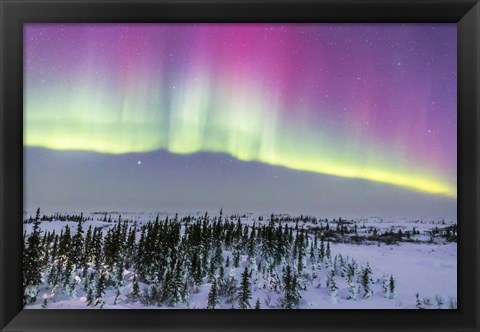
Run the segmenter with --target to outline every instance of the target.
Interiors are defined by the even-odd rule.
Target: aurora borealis
[[[24,32],[24,146],[63,151],[81,151],[112,155],[166,151],[173,154],[223,153],[241,161],[254,162],[324,175],[360,179],[397,186],[404,189],[456,199],[457,186],[456,25],[450,24],[26,24]]]

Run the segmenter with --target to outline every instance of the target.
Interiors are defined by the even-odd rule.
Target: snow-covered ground
[[[318,277],[305,279],[307,291],[300,291],[299,309],[414,309],[419,306],[432,309],[443,308],[455,308],[457,295],[457,242],[430,241],[429,231],[436,227],[446,227],[455,221],[419,219],[384,219],[375,217],[358,220],[347,220],[349,227],[356,224],[359,228],[359,234],[375,228],[380,232],[389,231],[408,231],[415,227],[420,234],[414,236],[415,242],[400,242],[393,244],[372,241],[356,244],[339,241],[330,243],[332,257],[338,255],[356,261],[360,267],[370,264],[373,272],[373,296],[365,299],[359,296],[357,300],[348,299],[348,284],[344,277],[336,277],[339,289],[337,297],[331,296],[326,285],[328,275],[325,270],[312,273]],[[112,287],[106,289],[104,309],[163,309],[205,308],[211,285],[206,278],[197,291],[190,294],[187,303],[180,303],[174,307],[145,306],[139,302],[131,302],[127,298],[132,289],[133,271],[125,270],[124,275],[126,282],[120,289],[120,294],[117,298],[117,290]],[[41,284],[36,303],[25,306],[30,309],[41,308],[43,299],[48,298],[48,309],[86,309],[86,293],[81,286],[84,280],[80,280],[74,297],[52,289],[45,283]],[[254,272],[252,278],[252,293],[251,302],[252,308],[258,299],[262,309],[279,307],[281,294],[270,289],[265,274]],[[126,220],[132,225],[139,225],[155,219],[158,213],[122,213],[122,220]],[[61,231],[67,224],[74,233],[77,223],[70,221],[43,221],[41,225],[42,232]],[[104,222],[102,214],[84,215],[92,219],[84,223],[84,231],[90,226],[103,228],[105,233],[116,222]],[[395,279],[395,295],[393,299],[385,298],[382,288],[383,277],[393,275]],[[247,255],[242,255],[240,267],[226,270],[226,274],[234,275],[237,280],[241,280],[241,274],[246,266],[253,267]],[[268,222],[270,216],[256,216],[249,214],[240,218],[242,224],[257,225]],[[319,219],[316,223],[298,221],[298,228],[310,229],[326,222]],[[226,303],[226,299],[220,299],[220,308],[229,309],[236,303]],[[32,224],[24,224],[25,233],[29,234],[32,228]],[[307,260],[306,272],[311,273],[313,264]],[[108,214],[113,221],[118,218],[118,214]],[[232,252],[224,251],[222,257],[232,256]],[[329,220],[330,227],[335,228],[335,221]],[[140,283],[140,289],[149,288],[146,284]],[[296,222],[287,222],[290,226],[295,227]],[[164,219],[166,213],[159,216]],[[416,299],[417,292],[420,303]],[[238,220],[236,215],[232,220]]]

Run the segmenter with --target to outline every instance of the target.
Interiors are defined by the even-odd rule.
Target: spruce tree
[[[394,298],[396,294],[395,293],[395,281],[393,277],[393,275],[391,275],[389,281],[389,298],[392,299]]]
[[[292,282],[289,296],[290,298],[290,302],[292,306],[292,308],[298,308],[298,307],[300,300],[301,297],[299,293],[300,286],[298,278],[296,274],[294,274],[292,280]]]
[[[77,224],[77,230],[75,235],[73,236],[72,241],[72,247],[70,253],[70,260],[71,258],[73,264],[77,267],[83,262],[83,247],[84,243],[83,230],[82,224],[83,220],[83,213]]]
[[[347,281],[353,281],[355,278],[357,274],[357,263],[352,259],[351,263],[347,264],[347,268],[346,275]]]
[[[368,298],[372,296],[373,295],[372,286],[373,281],[372,278],[372,271],[367,261],[367,265],[363,270],[363,272],[361,278],[361,282],[363,290],[363,296],[364,298]]]
[[[40,246],[42,251],[41,254],[41,260],[40,265],[45,267],[46,266],[48,265],[50,258],[50,242],[49,235],[48,233],[44,235],[42,240],[41,242],[41,246]]]
[[[251,298],[251,293],[249,275],[248,267],[244,267],[246,268],[242,274],[242,278],[240,287],[239,292],[239,305],[240,309],[247,309],[251,308],[250,302],[249,302]]]
[[[52,263],[52,265],[49,271],[47,281],[52,287],[58,286],[56,282],[58,278],[58,270],[57,263]]]
[[[207,309],[218,309],[219,307],[219,300],[217,292],[217,284],[216,280],[214,280],[211,287],[209,294],[208,293]]]
[[[41,222],[40,217],[40,208],[37,208],[36,216],[33,222],[32,232],[27,239],[27,242],[24,248],[23,259],[23,276],[24,304],[34,303],[36,301],[36,297],[38,293],[38,289],[41,279],[41,255],[42,251],[41,244],[41,233],[40,226]]]
[[[52,265],[56,263],[58,248],[58,235],[54,235],[53,244],[50,256],[50,260],[52,264]]]
[[[339,288],[337,284],[336,277],[335,269],[333,268],[332,268],[328,277],[328,287],[329,295],[330,295],[332,299],[336,300]]]
[[[210,266],[208,270],[208,281],[209,283],[213,283],[216,277],[215,274],[215,264],[213,258],[210,263]]]
[[[184,298],[183,285],[184,287],[183,274],[183,270],[181,264],[178,262],[173,272],[171,277],[167,283],[168,291],[164,288],[165,296],[168,300],[169,306],[174,307],[180,302],[183,302]]]
[[[222,248],[220,244],[218,244],[217,246],[216,244],[215,252],[214,256],[212,260],[214,265],[217,266],[219,266],[223,264]]]
[[[233,260],[233,265],[236,269],[237,268],[239,267],[240,257],[240,250],[236,250],[234,251]]]
[[[314,248],[315,249],[313,244],[310,245],[310,250],[309,254],[310,262],[313,264],[315,264],[315,252]]]
[[[69,288],[68,287],[68,286],[71,281],[72,277],[74,277],[75,273],[75,267],[74,263],[71,258],[67,258],[65,265],[66,265],[64,270],[62,279],[63,287]]]
[[[305,261],[305,253],[303,245],[303,237],[301,234],[298,248],[297,269],[298,274],[300,275],[302,272],[306,264]]]
[[[299,302],[300,298],[299,291],[297,276],[293,274],[290,265],[287,265],[283,273],[284,297],[282,301],[282,307],[286,309],[293,309],[298,307]]]
[[[347,269],[348,255],[346,259],[345,260],[341,254],[339,254],[339,267],[338,265],[339,270],[337,271],[338,273],[341,277],[346,277],[347,273]]]
[[[94,302],[93,289],[94,288],[88,288],[86,298],[86,305],[88,306],[92,306],[93,302]]]
[[[425,309],[422,306],[422,304],[419,298],[419,294],[417,291],[416,296],[416,308],[419,309]]]
[[[150,289],[150,302],[151,304],[155,304],[158,306],[162,305],[161,304],[161,295],[162,295],[159,289],[154,285],[152,285]]]
[[[330,242],[328,239],[327,243],[326,252],[326,258],[329,259],[331,258],[331,251],[330,246]]]
[[[103,243],[102,232],[99,228],[95,228],[93,239],[93,244],[94,248],[93,253],[94,251],[94,266],[95,270],[99,270],[100,269],[103,262]]]
[[[199,259],[192,263],[193,275],[194,286],[198,287],[202,284],[203,278],[201,264],[201,263],[200,259]]]
[[[352,278],[353,279],[348,280],[348,292],[347,299],[354,300],[356,301],[357,300],[358,286],[354,279]]]
[[[450,297],[448,306],[450,310],[451,309],[457,309],[458,306],[457,299],[453,297]]]
[[[133,302],[135,302],[139,300],[140,291],[139,286],[139,285],[136,274],[135,273],[133,281],[131,293],[129,295],[129,299]]]
[[[237,282],[234,275],[230,275],[225,282],[222,289],[222,295],[223,293],[226,298],[226,303],[231,303],[237,299]]]
[[[104,272],[99,272],[100,276],[98,278],[95,290],[95,307],[100,306],[101,309],[105,303],[104,298],[105,293],[105,289],[106,277]]]
[[[435,297],[436,303],[437,303],[437,307],[438,309],[442,309],[443,305],[444,305],[444,301],[442,297],[441,296],[437,294]]]
[[[94,274],[92,273],[90,273],[88,277],[86,279],[85,289],[87,293],[86,298],[86,305],[88,306],[92,306],[94,302]]]
[[[225,271],[223,265],[221,265],[219,269],[219,278],[220,280],[224,280],[225,276]]]
[[[325,237],[321,236],[320,243],[319,254],[319,258],[322,263],[325,257],[325,249],[324,238]]]
[[[260,302],[260,301],[258,297],[255,305],[255,309],[261,309]]]
[[[384,297],[385,298],[389,298],[389,279],[385,273],[383,276],[382,289]]]

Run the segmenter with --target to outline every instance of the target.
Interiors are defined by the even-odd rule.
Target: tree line
[[[121,214],[109,227],[85,227],[86,218],[81,215],[75,217],[76,229],[71,229],[67,224],[59,233],[54,231],[42,232],[41,227],[42,219],[39,208],[35,218],[31,219],[32,231],[24,236],[23,272],[24,304],[36,303],[40,285],[51,289],[52,296],[44,298],[42,306],[46,307],[59,294],[74,298],[78,292],[85,294],[87,306],[101,308],[105,305],[106,289],[115,290],[116,296],[114,305],[121,301],[146,305],[174,307],[181,303],[188,307],[191,295],[199,292],[202,285],[211,285],[204,308],[284,308],[291,309],[299,307],[302,291],[325,289],[334,302],[340,297],[354,301],[360,298],[368,298],[374,295],[374,287],[378,284],[384,297],[391,299],[395,297],[395,278],[391,275],[384,275],[382,279],[376,279],[369,264],[362,266],[353,259],[332,252],[331,243],[328,236],[332,230],[328,224],[315,229],[305,229],[280,222],[273,215],[266,223],[249,225],[241,222],[241,218],[224,217],[222,210],[217,216],[210,216],[206,213],[200,217],[186,216],[161,219],[157,214],[156,219],[139,225],[122,220]],[[278,301],[274,304],[268,299],[263,302],[254,296],[259,289],[275,295]],[[340,294],[339,279],[343,279],[348,287]]]

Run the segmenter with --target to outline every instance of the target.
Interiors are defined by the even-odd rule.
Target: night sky
[[[24,93],[25,205],[31,209],[40,205],[55,209],[203,210],[225,206],[231,209],[249,209],[264,212],[280,207],[284,212],[306,210],[319,213],[403,214],[456,214],[457,173],[456,24],[52,24],[26,24],[25,28]]]

